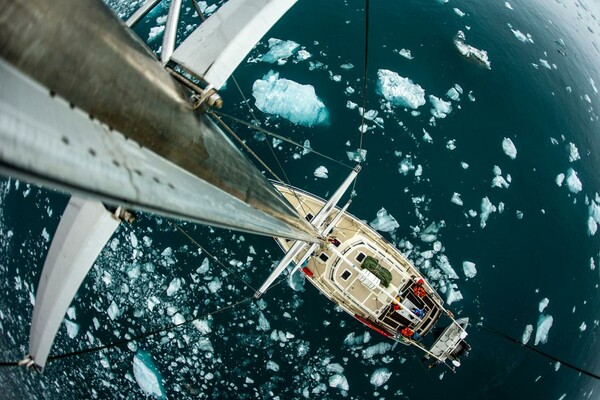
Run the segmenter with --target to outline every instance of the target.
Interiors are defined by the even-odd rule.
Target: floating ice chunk
[[[304,287],[305,279],[304,274],[299,270],[298,270],[294,273],[289,275],[288,278],[288,282],[290,287],[295,291],[300,292],[304,291]]]
[[[591,104],[591,97],[590,99],[589,95],[585,94],[584,96],[584,100]]]
[[[432,143],[433,141],[433,140],[429,133],[424,129],[423,128],[423,133],[424,133],[423,137],[423,141],[427,142],[428,143]]]
[[[195,271],[200,274],[204,274],[208,272],[210,268],[210,263],[208,258],[205,258],[202,263],[200,267]]]
[[[399,164],[399,171],[401,174],[406,176],[409,172],[415,168],[411,157],[407,155]]]
[[[433,107],[431,110],[432,115],[436,118],[445,118],[452,110],[451,102],[447,102],[433,95],[429,95],[429,100]]]
[[[76,311],[75,307],[72,306],[68,308],[67,312],[67,316],[71,319],[73,320],[76,319]]]
[[[379,387],[385,384],[390,378],[392,374],[387,368],[379,368],[373,372],[370,378],[370,383],[376,387]]]
[[[339,67],[345,70],[349,70],[354,68],[354,65],[350,63],[345,63],[347,64],[343,64]]]
[[[437,261],[436,263],[439,268],[451,279],[458,279],[459,277],[454,270],[451,265],[446,255],[441,255]]]
[[[138,350],[133,359],[133,373],[137,383],[144,393],[160,399],[166,399],[166,394],[162,382],[162,378],[159,371],[154,364],[152,357],[149,354],[142,350]]]
[[[181,279],[179,278],[174,278],[170,283],[167,289],[167,296],[172,296],[180,289],[181,285]]]
[[[592,271],[596,269],[596,267],[595,262],[593,257],[590,257],[590,268]]]
[[[376,355],[382,355],[384,354],[392,348],[392,345],[386,342],[381,342],[381,343],[371,346],[367,348],[362,351],[362,355],[364,359],[369,359]]]
[[[280,370],[280,366],[278,364],[271,360],[269,360],[266,365],[266,369],[269,370],[276,372],[277,372]]]
[[[567,148],[569,155],[569,161],[572,162],[576,161],[580,159],[580,156],[577,148],[574,143],[570,142],[567,146]]]
[[[459,193],[454,192],[454,193],[451,199],[451,202],[457,205],[462,206],[463,206],[463,202],[461,198]]]
[[[165,26],[163,25],[160,26],[152,27],[151,26],[148,38],[148,42],[151,42],[158,38],[164,31],[165,30]]]
[[[108,314],[111,319],[111,320],[115,320],[117,318],[121,315],[121,312],[119,308],[115,302],[113,301],[112,301],[107,311]]]
[[[551,70],[552,68],[548,62],[548,61],[544,59],[540,59],[540,64],[546,68]]]
[[[472,59],[478,63],[484,66],[488,69],[491,69],[491,63],[489,60],[487,52],[485,50],[481,50],[474,47],[465,43],[465,37],[464,32],[458,30],[454,43],[460,54],[467,58]]]
[[[540,343],[544,344],[547,343],[549,331],[552,326],[553,322],[553,317],[550,315],[540,315],[538,320],[537,327],[534,344],[537,345]]]
[[[412,55],[410,50],[408,49],[402,49],[397,53],[404,57],[410,60],[412,60],[414,57]]]
[[[588,232],[590,236],[594,236],[600,223],[600,206],[598,203],[600,199],[598,195],[596,195],[596,200],[591,200],[588,209]]]
[[[461,10],[457,8],[453,8],[453,10],[459,17],[463,17],[467,14]]]
[[[400,226],[393,216],[389,215],[385,208],[381,208],[377,213],[377,217],[372,221],[368,224],[374,229],[384,232],[392,232]]]
[[[425,104],[425,92],[421,86],[413,83],[410,79],[402,77],[395,72],[384,69],[378,69],[377,93],[383,96],[386,100],[391,102],[393,105],[407,107],[415,109]]]
[[[348,334],[344,340],[344,344],[348,346],[358,346],[367,343],[370,339],[370,335],[368,331],[365,331],[364,334],[356,336],[357,335],[353,332],[349,334]]]
[[[565,178],[565,174],[561,173],[556,176],[555,181],[558,186],[561,187]]]
[[[589,81],[596,95],[597,94],[599,93],[599,92],[597,88],[593,79],[591,78],[589,78]]]
[[[455,101],[460,101],[460,93],[453,87],[454,88],[450,88],[446,94],[449,98]]]
[[[512,29],[511,27],[511,30],[515,37],[520,41],[524,43],[534,43],[534,42],[531,35],[529,33],[525,34],[518,30]]]
[[[222,282],[220,279],[216,278],[207,284],[208,288],[211,293],[216,293],[222,286]]]
[[[587,326],[585,322],[582,322],[580,326],[579,325],[579,330],[582,332],[586,330],[587,328]]]
[[[507,8],[511,10],[515,10],[514,9],[510,3],[509,2],[505,2],[504,4],[506,8]]]
[[[185,323],[185,319],[182,314],[178,313],[177,313],[172,317],[172,321],[174,325],[180,325],[184,323]]]
[[[362,162],[366,160],[367,149],[358,149],[355,151],[348,151],[346,152],[349,160],[352,161],[358,162]]]
[[[482,230],[485,226],[490,214],[497,211],[497,208],[490,201],[488,197],[486,197],[482,199],[481,208],[480,219],[481,217],[481,225],[480,223]]]
[[[349,100],[348,100],[346,104],[346,107],[349,109],[353,110],[357,108],[358,106],[357,104]]]
[[[463,299],[463,297],[460,291],[455,289],[457,289],[457,285],[455,284],[447,284],[447,288],[446,293],[447,297],[446,301],[448,305],[453,304],[451,303],[457,302]]]
[[[297,52],[297,56],[296,57],[298,61],[302,61],[306,60],[311,57],[312,57],[312,54],[307,51],[303,49],[302,49]]]
[[[461,167],[466,170],[467,169],[469,168],[469,164],[465,162],[461,162]]]
[[[328,123],[328,111],[323,103],[317,96],[313,86],[309,85],[303,85],[293,81],[282,78],[279,78],[279,74],[271,71],[261,79],[256,80],[253,85],[253,95],[256,100],[256,107],[263,112],[270,114],[277,115],[283,118],[287,119],[293,123],[309,127]]]
[[[471,102],[475,102],[476,100],[475,96],[474,96],[472,91],[471,90],[468,94],[468,97]]]
[[[320,166],[314,171],[314,175],[315,177],[324,179],[328,178],[328,169],[324,166]]]
[[[47,244],[50,240],[50,236],[45,227],[44,227],[42,231],[42,237]]]
[[[453,140],[448,140],[447,145],[446,143],[446,148],[450,150],[455,150],[456,148],[456,139],[451,139]]]
[[[64,320],[64,321],[67,332],[67,335],[72,339],[76,337],[79,331],[80,326],[76,323],[67,319]]]
[[[327,372],[340,374],[344,372],[344,367],[342,366],[338,363],[330,363],[332,364],[328,364],[326,367]]]
[[[349,390],[349,385],[347,379],[344,375],[340,374],[333,374],[329,379],[329,386],[335,388],[345,391]]]
[[[469,278],[473,278],[476,276],[477,272],[476,265],[472,262],[468,261],[464,261],[463,264],[463,271],[466,277]]]
[[[523,217],[523,212],[518,210],[516,210],[516,215],[517,219],[521,220]]]
[[[502,143],[502,147],[505,154],[512,159],[515,159],[517,155],[517,150],[514,144],[510,138],[504,138]]]
[[[509,187],[509,183],[505,180],[505,178],[499,175],[498,175],[494,177],[492,181],[491,187],[507,188]]]
[[[270,38],[268,41],[269,47],[269,51],[260,58],[260,61],[270,63],[281,62],[282,60],[286,60],[291,56],[296,53],[300,46],[299,44],[288,40],[286,41],[274,38]]]
[[[548,305],[549,303],[549,299],[547,298],[543,298],[539,303],[538,308],[540,313],[542,313]]]
[[[569,168],[566,175],[566,182],[567,186],[572,193],[577,193],[581,191],[582,189],[582,184],[575,171],[571,168]]]
[[[527,344],[529,341],[533,332],[533,326],[529,324],[527,324],[521,338],[521,343],[523,344]]]
[[[192,321],[193,326],[202,334],[205,335],[211,332],[212,330],[210,327],[209,321],[202,319],[200,320],[196,319]]]
[[[155,296],[151,296],[151,297],[147,299],[147,306],[150,311],[153,311],[154,307],[159,304],[160,304],[160,300],[156,297]]]

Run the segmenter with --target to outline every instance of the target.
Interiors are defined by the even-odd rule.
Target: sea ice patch
[[[429,95],[429,100],[433,107],[431,110],[431,114],[436,118],[445,118],[452,110],[452,106],[450,102],[447,102],[433,95]]]
[[[368,224],[374,229],[384,232],[392,232],[400,226],[393,216],[389,215],[385,208],[381,208],[377,213],[377,217],[372,221]]]
[[[582,190],[582,184],[576,172],[571,168],[569,168],[566,175],[566,183],[568,188],[571,192],[576,194]]]
[[[166,393],[162,383],[162,378],[159,371],[154,364],[152,357],[149,354],[142,350],[138,350],[133,359],[133,371],[135,379],[137,383],[144,393],[160,399],[166,399]]]
[[[276,38],[270,38],[268,41],[269,51],[260,58],[260,61],[270,63],[272,64],[276,62],[280,63],[284,63],[289,57],[296,53],[300,46],[299,44],[289,40],[284,41]]]
[[[408,108],[416,109],[425,104],[425,90],[419,85],[413,83],[410,79],[402,77],[395,72],[384,69],[378,69],[378,78],[376,91],[388,101],[397,106],[410,107]]]
[[[324,179],[328,178],[328,169],[324,166],[320,166],[314,171],[314,175],[315,177]]]
[[[517,150],[514,144],[510,138],[505,138],[503,139],[502,146],[503,150],[506,155],[512,159],[515,159],[517,155]]]
[[[553,322],[553,317],[550,315],[540,315],[538,320],[537,327],[534,344],[537,345],[540,343],[544,344],[547,343],[549,331],[552,326]]]
[[[328,123],[329,113],[323,102],[319,98],[316,94],[313,85],[303,85],[287,79],[279,78],[279,74],[271,71],[261,79],[256,80],[253,85],[253,96],[256,101],[256,107],[263,112],[270,114],[279,116],[299,125],[310,127],[317,125],[323,125]]]
[[[468,261],[464,261],[463,264],[463,271],[466,277],[469,278],[473,278],[475,277],[477,273],[476,264],[472,262]]]

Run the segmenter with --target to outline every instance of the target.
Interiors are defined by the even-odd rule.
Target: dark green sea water
[[[449,307],[457,314],[491,326],[519,338],[528,324],[535,328],[541,314],[554,317],[547,343],[536,344],[539,349],[599,374],[600,234],[592,235],[588,228],[589,204],[600,190],[600,148],[599,97],[592,82],[600,88],[600,7],[596,1],[510,1],[512,11],[501,1],[371,1],[370,5],[367,110],[377,110],[384,123],[364,134],[365,161],[358,179],[351,213],[370,222],[383,206],[401,225],[387,237],[405,251],[414,246],[408,257],[428,274],[444,254],[460,278],[434,280],[454,283],[464,298]],[[523,349],[472,325],[470,332],[471,353],[456,374],[438,368],[427,372],[412,349],[399,346],[368,358],[369,348],[387,340],[373,332],[362,345],[343,344],[349,334],[363,335],[367,329],[336,308],[308,284],[297,292],[285,280],[258,302],[206,318],[210,333],[192,325],[124,347],[50,363],[43,376],[20,370],[0,368],[0,399],[145,398],[133,377],[132,360],[137,348],[151,354],[169,398],[291,398],[508,399],[600,399],[598,382]],[[96,346],[171,324],[178,314],[188,320],[250,296],[253,292],[212,261],[208,271],[198,270],[206,257],[166,220],[143,214],[134,226],[121,226],[98,260],[73,303],[78,332],[72,339],[62,327],[52,352],[56,354]],[[300,0],[250,55],[254,58],[267,50],[266,38],[292,39],[313,55],[308,60],[277,65],[245,61],[234,74],[252,106],[252,84],[271,70],[299,83],[312,85],[330,112],[329,125],[305,128],[254,110],[262,125],[349,164],[346,152],[359,148],[359,111],[347,108],[347,100],[362,105],[362,79],[364,68],[364,6],[363,2]],[[13,361],[26,353],[34,290],[51,238],[69,197],[5,177],[0,186],[0,359]],[[281,254],[273,240],[182,223],[188,232],[252,285],[259,286]],[[452,101],[453,111],[431,127],[429,100],[415,117],[400,106],[384,112],[382,98],[375,91],[378,69],[388,69],[419,84],[427,94],[446,99],[445,93],[457,83],[465,90],[460,102]],[[344,167],[310,153],[295,160],[297,150],[284,143],[275,150],[292,184],[322,196],[331,193],[349,172]],[[468,44],[488,52],[491,71],[461,56],[452,42],[459,29],[465,32]],[[434,246],[421,240],[418,231],[443,220],[445,225],[436,236],[444,248],[435,254],[428,270],[421,254]],[[248,120],[252,118],[231,81],[223,92],[225,111]],[[249,130],[234,124],[241,137],[277,171],[277,164],[266,145]],[[575,170],[583,187],[577,194],[556,183],[556,176],[571,169]],[[136,29],[144,41],[168,8],[164,4]],[[492,213],[482,229],[479,215],[472,217],[468,210],[479,212],[484,197],[503,210]],[[495,165],[512,178],[508,188],[492,187]],[[386,367],[392,377],[378,388],[369,382],[374,371]],[[400,174],[398,164],[408,156],[423,173]],[[347,378],[348,390],[330,387],[330,377],[338,372]],[[504,137],[512,139],[518,152],[513,160],[502,151]],[[475,262],[478,275],[467,280],[462,268],[463,261]],[[188,4],[180,30],[196,22]],[[508,25],[532,37],[533,43],[518,41]],[[319,179],[312,174],[318,166],[328,167],[329,178]],[[112,320],[106,311],[113,301],[122,314]],[[169,297],[167,287],[179,277],[181,288]],[[581,158],[569,161],[569,142],[576,147]],[[124,17],[131,11],[127,4],[112,4]],[[396,51],[408,48],[415,59],[408,60]],[[461,194],[462,206],[450,202],[454,192]],[[550,303],[541,313],[537,305],[546,297]],[[434,140],[431,144],[422,140],[424,128]],[[158,51],[160,36],[149,44]],[[454,139],[456,149],[446,147]],[[340,68],[350,62],[354,69]],[[453,7],[467,14],[460,17]]]

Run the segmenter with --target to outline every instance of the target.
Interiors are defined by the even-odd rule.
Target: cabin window
[[[318,256],[320,257],[318,258],[324,262],[326,262],[329,258],[327,254],[323,253],[322,253]]]
[[[349,280],[348,279],[352,274],[349,270],[345,270],[341,275],[341,278],[345,281]]]
[[[361,252],[358,252],[360,253],[356,256],[356,260],[359,262],[362,262],[365,257],[365,254]]]
[[[314,217],[311,213],[308,213],[306,216],[306,220],[310,222]]]
[[[339,247],[341,243],[337,238],[333,238],[332,237],[331,242],[335,247]]]

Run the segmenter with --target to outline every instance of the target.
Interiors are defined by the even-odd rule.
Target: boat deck
[[[426,283],[422,286],[426,293],[424,297],[417,296],[413,291],[421,274],[397,249],[371,228],[350,214],[344,214],[328,237],[330,242],[322,244],[307,261],[303,268],[309,279],[320,291],[350,314],[359,316],[374,323],[396,336],[403,327],[408,327],[422,335],[427,333],[440,316],[441,311],[439,305],[442,301],[434,290]],[[286,186],[275,184],[276,187],[296,209],[300,215],[312,221],[326,201],[294,188],[294,193]],[[364,282],[361,278],[361,262],[368,256],[373,257],[380,265],[391,273],[391,280],[389,286],[385,287],[381,284],[374,286]],[[278,238],[279,245],[287,252],[295,242]],[[328,217],[324,225],[329,224],[341,210],[337,209]],[[411,311],[416,308],[423,310],[425,314],[421,319]],[[298,255],[294,261],[298,262],[308,248],[308,244],[306,249]],[[394,305],[395,300],[403,306]],[[330,246],[335,246],[336,253]]]

